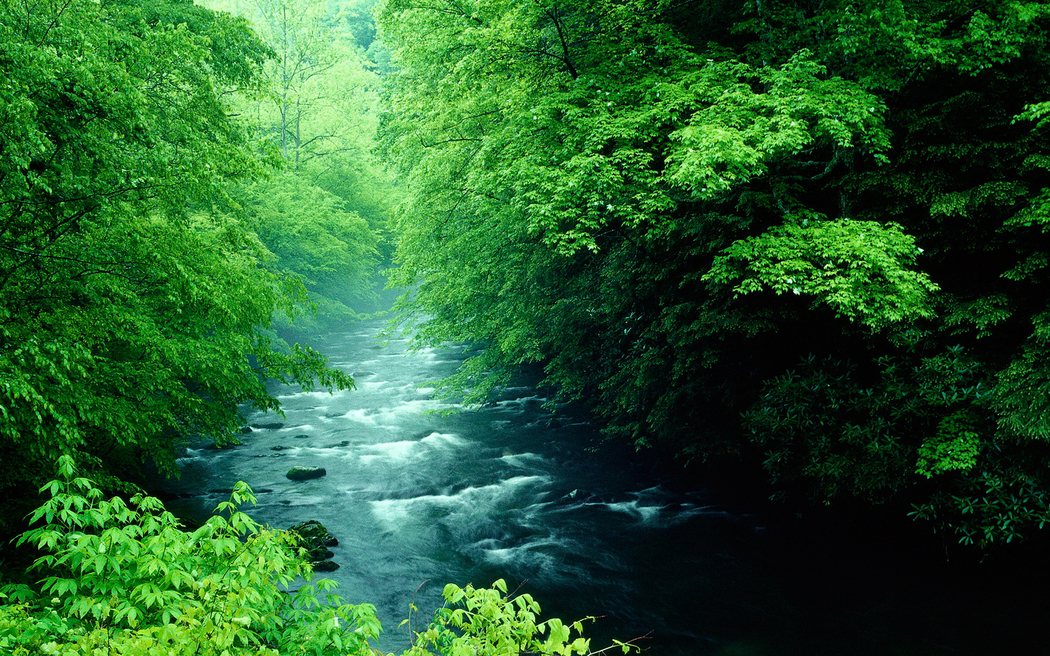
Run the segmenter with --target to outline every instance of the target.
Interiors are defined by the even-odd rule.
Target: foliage
[[[303,585],[291,595],[285,588],[298,577],[311,578],[311,570],[291,533],[263,528],[237,508],[243,503],[255,503],[250,489],[241,482],[204,525],[188,533],[157,499],[136,495],[129,504],[119,497],[107,499],[88,479],[77,477],[71,457],[60,457],[60,477],[43,487],[52,497],[33,513],[32,521],[44,520],[18,539],[45,552],[32,567],[45,575],[38,591],[22,586],[7,586],[6,595],[22,605],[0,607],[0,641],[13,653],[77,654],[88,653],[154,654],[282,654],[369,653],[368,640],[376,638],[380,629],[372,606],[344,604],[329,592],[335,584],[325,580]]]
[[[10,584],[0,589],[0,648],[15,656],[84,654],[276,656],[380,653],[370,645],[382,629],[370,604],[348,605],[331,592],[335,584],[325,578],[311,584],[312,571],[297,535],[260,526],[238,508],[255,500],[248,486],[241,482],[202,527],[189,532],[155,499],[136,494],[129,503],[118,497],[107,499],[90,480],[78,476],[71,457],[59,458],[59,478],[42,487],[51,497],[31,515],[36,525],[18,539],[42,551],[32,568],[45,576],[38,588]],[[579,621],[568,625],[555,618],[539,622],[540,605],[529,595],[508,596],[505,581],[499,580],[490,588],[445,586],[446,605],[403,656],[530,653],[563,656],[592,654]],[[616,642],[618,652],[635,649],[630,643]],[[292,593],[287,586],[304,577],[306,581]]]
[[[326,3],[313,1],[290,2],[286,0],[216,0],[207,4],[213,9],[227,11],[244,17],[273,52],[273,58],[263,64],[263,72],[269,83],[269,95],[246,99],[245,107],[253,123],[278,148],[292,170],[298,171],[315,161],[314,170],[328,168],[341,157],[367,159],[367,141],[374,129],[377,77],[370,70],[349,33],[341,27]]]
[[[0,482],[13,505],[38,484],[58,454],[75,454],[113,486],[121,485],[105,472],[125,475],[144,454],[170,472],[174,444],[194,434],[228,441],[239,426],[236,404],[248,401],[269,409],[277,407],[263,385],[267,378],[345,388],[353,381],[324,367],[324,358],[309,349],[281,344],[268,329],[274,312],[295,314],[304,299],[299,282],[260,267],[265,248],[237,216],[230,182],[254,178],[266,164],[231,115],[221,87],[256,88],[267,50],[242,20],[204,10],[188,2],[73,2],[4,3],[0,8],[0,68],[3,72],[0,177],[0,444],[9,467]]]
[[[577,621],[568,626],[556,618],[538,622],[540,606],[529,594],[508,597],[506,582],[501,579],[494,582],[491,588],[460,587],[449,583],[442,592],[447,605],[437,612],[434,620],[425,631],[417,634],[415,645],[405,652],[405,656],[430,656],[435,653],[451,656],[470,656],[476,654],[519,654],[528,653],[566,656],[591,654],[590,641],[583,637],[582,622]]]
[[[336,327],[375,307],[374,279],[379,261],[389,259],[391,249],[387,232],[388,214],[397,193],[390,174],[372,153],[378,118],[380,80],[355,37],[369,8],[354,3],[296,2],[285,0],[211,0],[207,5],[245,17],[275,55],[261,67],[270,93],[237,96],[234,104],[254,134],[279,154],[283,170],[272,179],[249,186],[242,200],[253,217],[262,243],[278,257],[269,267],[303,278],[318,318],[297,324],[297,329]]]
[[[371,283],[377,261],[377,237],[363,218],[346,208],[348,203],[334,194],[306,183],[301,177],[285,171],[267,180],[257,182],[245,191],[247,210],[256,233],[274,258],[268,265],[275,271],[288,272],[300,278],[310,295],[311,302],[321,307],[318,313],[328,321],[347,321],[357,317],[350,309],[372,298]],[[301,328],[305,322],[297,318],[297,325]]]
[[[744,424],[755,444],[766,450],[765,466],[776,483],[783,484],[798,477],[810,479],[818,500],[857,496],[881,503],[912,484],[912,473],[929,478],[955,471],[966,473],[976,468],[982,450],[989,448],[995,425],[992,413],[987,409],[990,387],[979,366],[958,346],[945,354],[918,359],[919,365],[909,366],[900,358],[878,358],[874,372],[863,372],[856,364],[828,359],[817,361],[812,355],[797,368],[767,383],[759,400],[744,416]],[[910,436],[924,437],[917,446]]]
[[[873,502],[899,501],[968,542],[1012,540],[1040,522],[1033,511],[1050,482],[1045,470],[1047,354],[1047,99],[1050,65],[1050,9],[1041,2],[993,2],[976,9],[945,1],[673,3],[656,0],[544,0],[526,4],[492,0],[419,3],[387,0],[379,8],[380,31],[397,65],[383,129],[384,151],[398,162],[412,194],[400,210],[397,282],[413,290],[404,300],[420,342],[467,341],[485,348],[447,383],[479,401],[521,362],[540,362],[565,396],[587,399],[609,422],[608,431],[641,445],[664,444],[691,459],[729,453],[761,458],[779,491],[827,502],[853,496]]]
[[[934,313],[922,303],[937,287],[924,275],[900,266],[913,264],[917,251],[913,239],[901,232],[899,226],[855,221],[817,222],[810,226],[805,218],[802,225],[789,223],[772,229],[761,235],[737,241],[716,257],[704,280],[716,287],[732,284],[735,297],[768,289],[779,295],[789,292],[813,298],[813,305],[824,304],[835,310],[837,315],[858,322],[875,330],[904,321],[930,317]]]

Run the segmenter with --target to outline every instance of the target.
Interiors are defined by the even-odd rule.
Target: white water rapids
[[[413,628],[418,628],[438,604],[444,583],[487,585],[498,577],[534,595],[547,613],[570,621],[587,615],[602,616],[591,629],[598,649],[612,636],[625,640],[649,634],[644,643],[656,655],[960,654],[982,647],[966,633],[973,627],[965,614],[955,617],[942,596],[929,599],[921,581],[903,593],[884,577],[889,565],[852,561],[840,572],[841,561],[803,563],[805,576],[776,561],[758,520],[725,511],[709,492],[679,490],[630,449],[602,444],[583,411],[563,407],[552,413],[527,381],[506,390],[496,402],[480,409],[443,416],[456,405],[433,399],[430,389],[418,385],[451,374],[465,357],[458,348],[407,351],[404,339],[376,340],[382,322],[372,321],[315,343],[335,367],[354,376],[358,390],[331,394],[274,386],[287,417],[247,410],[246,420],[257,426],[238,447],[225,449],[189,448],[180,459],[182,478],[166,487],[181,498],[168,506],[186,516],[204,517],[239,479],[252,485],[259,505],[249,511],[257,520],[281,529],[308,519],[320,520],[339,540],[334,559],[342,567],[323,576],[336,580],[345,601],[375,603],[385,628],[384,650],[405,649],[408,627],[397,628],[412,602],[421,609]],[[284,476],[295,465],[325,467],[326,477],[296,483]]]

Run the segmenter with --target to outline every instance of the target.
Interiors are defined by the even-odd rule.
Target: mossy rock
[[[314,572],[330,572],[340,568],[339,563],[329,560],[320,561],[311,563]]]
[[[288,530],[297,533],[303,541],[311,545],[331,547],[339,544],[337,539],[317,520],[309,520],[292,526]]]
[[[324,477],[327,473],[325,469],[321,467],[309,467],[295,466],[288,470],[286,477],[291,480],[302,481]]]
[[[315,571],[331,571],[339,566],[327,561],[335,555],[328,547],[338,545],[338,540],[319,522],[314,519],[291,526],[288,530],[298,535],[300,539],[300,544],[307,552],[307,558],[314,567]]]

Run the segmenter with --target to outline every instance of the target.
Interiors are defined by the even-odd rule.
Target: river
[[[967,601],[951,571],[834,537],[821,541],[791,539],[756,516],[730,510],[714,491],[683,488],[640,454],[602,442],[585,412],[567,405],[550,412],[534,387],[522,380],[485,408],[460,412],[455,404],[438,400],[422,384],[452,373],[465,357],[461,348],[407,350],[404,338],[378,339],[382,321],[357,324],[351,331],[322,338],[313,345],[329,357],[331,365],[353,375],[359,389],[332,394],[274,385],[287,417],[247,410],[246,419],[256,427],[237,448],[188,448],[179,460],[183,476],[167,488],[181,498],[168,504],[181,515],[202,517],[224,498],[235,480],[244,480],[256,490],[259,504],[249,512],[259,521],[281,529],[307,519],[319,519],[339,539],[334,558],[341,568],[329,574],[348,603],[375,603],[386,632],[380,647],[391,652],[408,646],[407,627],[397,628],[412,602],[421,610],[413,621],[416,629],[439,603],[444,583],[487,585],[498,577],[534,596],[549,614],[568,620],[599,615],[591,629],[596,649],[610,638],[636,639],[654,655],[784,656],[989,654],[1011,644],[1012,654],[1028,653],[1023,646],[1041,630],[1045,601],[1028,602],[1013,582],[984,582],[970,593],[1002,595],[995,603]],[[325,467],[327,476],[299,483],[284,476],[294,465]]]

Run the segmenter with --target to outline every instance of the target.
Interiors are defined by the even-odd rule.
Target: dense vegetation
[[[380,256],[389,182],[368,156],[368,110],[346,104],[375,102],[362,50],[320,42],[325,15],[258,32],[245,20],[177,0],[4,3],[0,6],[0,493],[5,499],[0,536],[33,525],[16,542],[39,553],[25,581],[0,585],[0,652],[17,655],[370,654],[381,627],[370,604],[346,605],[331,593],[332,583],[303,584],[292,593],[288,586],[312,569],[295,533],[269,530],[237,509],[253,495],[240,483],[205,525],[191,531],[128,481],[144,460],[170,474],[177,446],[193,436],[222,444],[242,427],[237,404],[279,409],[264,385],[269,378],[329,389],[353,386],[353,381],[300,345],[286,345],[273,330],[275,324],[310,314],[311,301],[333,308],[336,319],[354,314],[351,304],[371,293]],[[538,619],[539,605],[527,595],[507,595],[507,587],[446,586],[446,605],[416,636],[406,654],[589,653],[580,625]],[[5,574],[19,577],[19,555],[4,545]],[[311,84],[335,69],[326,81],[326,112]],[[51,498],[33,512],[39,488]],[[291,42],[313,51],[281,49]]]
[[[4,3],[0,11],[0,67],[3,71],[0,178],[0,442],[6,468],[0,484],[10,512],[16,519],[33,507],[18,504],[52,474],[55,457],[68,453],[112,489],[145,457],[167,472],[173,467],[174,446],[194,434],[227,441],[240,426],[235,404],[246,401],[275,408],[263,385],[267,377],[341,387],[353,384],[346,376],[324,369],[322,357],[307,348],[284,346],[269,329],[275,312],[296,313],[306,299],[300,280],[262,264],[270,256],[239,212],[233,184],[259,176],[269,163],[250,134],[231,119],[221,89],[235,88],[251,94],[261,89],[260,69],[269,52],[244,21],[213,13],[184,2],[75,2]]]
[[[368,14],[358,2],[346,1],[331,7],[325,2],[298,0],[213,0],[208,7],[246,17],[273,55],[261,65],[268,93],[232,98],[233,109],[254,134],[278,151],[285,165],[279,175],[255,181],[243,191],[251,225],[274,257],[273,268],[292,272],[301,279],[320,312],[294,324],[300,330],[330,328],[357,317],[361,311],[375,311],[375,286],[371,281],[377,263],[388,263],[392,244],[386,232],[386,216],[397,195],[389,174],[370,154],[378,121],[379,79],[373,58],[382,54],[373,44]]]
[[[86,478],[78,477],[71,457],[61,457],[58,478],[45,487],[52,497],[31,516],[42,523],[19,539],[36,545],[44,553],[33,566],[47,575],[39,590],[21,583],[0,588],[0,616],[0,648],[8,655],[103,656],[262,656],[343,654],[362,655],[378,653],[371,645],[381,629],[371,604],[347,605],[331,591],[334,584],[324,580],[303,584],[292,594],[286,589],[298,576],[311,580],[311,571],[292,532],[263,528],[238,509],[239,504],[255,502],[250,489],[240,483],[207,523],[190,533],[155,499],[136,494],[129,503],[119,497],[107,498]],[[445,586],[445,604],[402,654],[409,656],[534,653],[549,656],[567,656],[593,653],[578,621],[568,625],[555,618],[541,621],[539,604],[527,594],[508,595],[506,583],[498,579],[491,588]],[[633,647],[619,642],[617,653],[627,653]]]
[[[780,495],[819,502],[897,503],[965,543],[1009,542],[1050,520],[1050,395],[1048,276],[1050,8],[1043,2],[922,0],[827,2],[760,0],[745,3],[644,0],[437,1],[387,0],[379,24],[398,71],[383,139],[412,188],[399,216],[399,284],[412,287],[422,342],[467,341],[486,346],[449,385],[481,399],[520,363],[539,362],[564,396],[586,399],[609,421],[609,433],[699,459],[738,454],[761,461]]]
[[[1050,139],[1050,5],[1022,0],[852,2],[612,0],[387,0],[378,8],[379,40],[366,1],[214,0],[206,9],[187,0],[31,0],[0,3],[0,366],[1,536],[25,530],[19,542],[38,551],[39,585],[8,585],[0,594],[0,648],[18,654],[230,654],[367,653],[379,627],[371,608],[324,597],[326,583],[287,594],[288,582],[311,573],[290,534],[261,527],[237,509],[252,493],[242,485],[209,523],[191,532],[129,482],[144,462],[171,474],[177,446],[194,437],[230,442],[240,428],[239,403],[277,410],[267,379],[345,390],[354,384],[309,348],[284,341],[294,320],[334,325],[374,309],[375,275],[398,241],[396,283],[407,287],[420,342],[466,341],[482,347],[445,386],[479,402],[523,363],[540,363],[563,398],[585,399],[606,419],[610,435],[671,450],[687,460],[754,458],[765,468],[778,496],[827,503],[894,503],[961,541],[983,546],[1016,540],[1050,520]],[[446,588],[447,606],[406,653],[588,653],[579,625],[537,621],[538,605],[497,583],[492,589]],[[400,169],[404,191],[372,156],[377,128],[383,154]],[[38,487],[52,496],[36,512]]]
[[[316,323],[314,309],[320,307],[329,326],[374,308],[375,272],[382,259],[389,181],[368,153],[375,128],[376,88],[359,47],[325,43],[323,67],[290,76],[283,72],[297,61],[317,61],[322,17],[313,16],[282,26],[283,39],[313,51],[278,49],[274,29],[255,31],[246,19],[185,2],[73,2],[4,3],[0,17],[0,64],[4,79],[0,126],[0,445],[7,466],[0,490],[9,503],[0,520],[0,534],[10,534],[36,502],[32,492],[49,477],[58,454],[71,454],[109,489],[131,491],[125,483],[145,460],[170,475],[176,446],[194,436],[229,442],[241,427],[237,404],[278,409],[264,386],[269,378],[339,389],[353,385],[349,377],[326,368],[319,354],[281,339],[275,329],[286,329],[292,320]],[[330,68],[325,95],[315,89]]]

